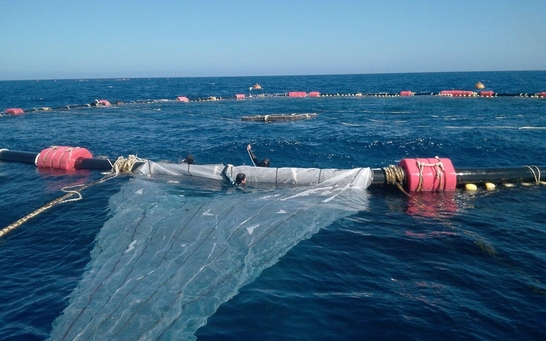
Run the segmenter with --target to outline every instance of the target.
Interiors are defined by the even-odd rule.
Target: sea
[[[410,193],[410,198],[396,187],[373,184],[362,193],[364,204],[340,212],[329,208],[283,222],[287,232],[274,236],[273,244],[280,243],[274,254],[253,255],[250,249],[237,245],[235,255],[243,255],[248,263],[261,255],[269,260],[246,273],[230,268],[229,290],[220,290],[223,280],[211,278],[206,301],[197,294],[191,314],[177,300],[133,312],[134,329],[75,337],[54,331],[79,308],[70,304],[85,293],[85,285],[107,286],[110,304],[121,305],[114,294],[125,287],[112,278],[102,283],[96,278],[102,254],[131,252],[137,240],[118,251],[108,240],[128,228],[146,228],[133,222],[129,213],[139,205],[146,205],[146,212],[159,221],[157,228],[175,231],[181,227],[172,219],[162,219],[163,199],[190,211],[205,198],[219,208],[229,207],[229,212],[218,215],[214,229],[228,228],[227,215],[245,219],[263,214],[258,199],[279,189],[248,185],[245,191],[234,191],[212,180],[197,182],[179,177],[157,180],[124,174],[81,190],[81,199],[52,206],[0,238],[0,340],[84,339],[89,340],[546,340],[546,185],[532,181],[509,184],[499,182],[493,191],[482,188],[442,193]],[[538,171],[546,164],[546,99],[532,96],[546,90],[546,71],[472,72],[289,76],[29,80],[0,82],[0,112],[12,107],[25,109],[23,115],[0,115],[0,149],[37,153],[51,146],[85,147],[96,158],[115,159],[132,155],[157,162],[180,163],[191,153],[198,164],[252,165],[246,148],[249,143],[259,159],[270,158],[272,167],[353,169],[359,167],[384,168],[408,158],[448,158],[456,168],[504,168],[528,166]],[[107,174],[96,170],[63,171],[39,168],[32,164],[0,161],[0,230],[65,194],[64,188],[101,179]],[[277,122],[242,121],[242,116],[317,113],[312,119]],[[478,81],[499,96],[451,97],[433,95],[444,90],[476,90]],[[103,307],[87,305],[90,318],[73,324],[74,329],[87,327],[93,317],[105,325],[116,316],[102,315]],[[195,251],[173,274],[204,266],[206,257]],[[157,185],[160,195],[139,198],[131,186]],[[130,305],[139,303],[148,288],[133,287]],[[147,318],[157,326],[158,334],[140,334]],[[129,262],[111,271],[114,275],[142,265]],[[287,97],[293,91],[324,94],[319,97]],[[111,107],[77,106],[107,99]],[[174,288],[156,288],[156,296],[167,297]],[[172,322],[158,311],[178,311]],[[193,294],[185,289],[176,289],[180,299]],[[414,91],[416,96],[393,96],[401,91]],[[273,217],[262,216],[260,223],[265,227]],[[181,95],[190,99],[187,103],[174,100]],[[231,237],[223,241],[236,244],[237,238]],[[151,268],[148,273],[168,270]],[[157,247],[150,240],[146,248]]]

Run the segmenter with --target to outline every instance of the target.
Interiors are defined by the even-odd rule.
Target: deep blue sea
[[[30,112],[18,116],[0,115],[0,148],[37,153],[53,145],[86,147],[95,157],[139,156],[150,160],[177,163],[192,153],[198,164],[222,163],[251,164],[245,147],[250,143],[259,158],[270,158],[272,167],[336,168],[385,167],[406,158],[438,156],[451,159],[455,168],[488,168],[546,164],[546,99],[524,97],[454,98],[427,95],[408,97],[344,96],[359,93],[394,93],[406,90],[423,93],[454,89],[473,90],[477,81],[499,94],[546,92],[546,72],[534,71],[256,77],[119,79],[0,81],[0,109],[54,107],[90,103],[97,98],[126,103],[118,106]],[[193,334],[199,340],[546,340],[546,185],[517,185],[488,191],[414,194],[410,199],[396,189],[369,187],[366,206],[328,222],[286,250],[276,263],[263,269],[254,279],[235,289],[238,293],[209,313],[203,313],[206,323]],[[54,321],[61,317],[75,289],[88,274],[98,237],[114,216],[127,208],[117,196],[133,178],[124,175],[82,191],[82,200],[58,205],[30,220],[0,239],[0,340],[46,340],[51,336]],[[99,171],[66,172],[38,169],[34,165],[0,161],[0,229],[64,194],[61,188],[102,178]],[[268,123],[240,121],[242,116],[317,112],[316,119]],[[194,193],[226,205],[240,194],[220,189]],[[277,95],[293,91],[316,91],[339,96],[295,98]],[[185,185],[183,180],[172,184],[172,191],[194,191],[195,184]],[[185,103],[172,101],[179,95],[195,100]],[[246,100],[233,100],[234,94],[246,94]],[[224,99],[216,101],[197,101],[210,96]],[[166,102],[130,103],[150,99]],[[199,266],[201,259],[197,256],[189,260]],[[171,330],[171,339],[184,339]],[[263,90],[249,90],[257,82]]]

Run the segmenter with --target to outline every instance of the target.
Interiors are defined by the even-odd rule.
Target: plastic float
[[[16,115],[20,115],[24,113],[24,110],[20,108],[9,108],[5,110],[5,114]]]
[[[483,90],[485,91],[480,91],[479,96],[482,97],[494,97],[496,95],[493,91],[489,90]]]
[[[307,97],[307,93],[306,92],[302,92],[294,91],[288,93],[288,97]]]
[[[92,154],[86,149],[78,147],[57,146],[53,146],[43,150],[36,156],[35,163],[38,168],[46,168],[66,170],[75,170],[75,162],[79,159],[92,159]]]
[[[410,158],[401,160],[398,165],[380,168],[360,168],[356,169],[370,169],[370,186],[395,185],[404,189],[408,192],[447,192],[462,188],[469,184],[477,184],[491,188],[493,184],[534,182],[539,183],[546,181],[546,166],[525,166],[510,168],[455,168],[448,158]],[[117,161],[112,161],[108,159],[93,158],[90,152],[83,148],[62,146],[54,146],[37,153],[0,149],[0,161],[19,162],[33,164],[39,167],[46,168],[69,170],[79,170],[83,169],[113,171]],[[231,173],[245,172],[248,183],[262,183],[304,185],[315,184],[325,181],[344,172],[354,172],[355,169],[329,169],[285,167],[279,168],[269,168],[246,166],[235,166],[230,168]],[[146,167],[148,172],[179,176],[192,176],[217,180],[222,180],[220,173],[223,168],[222,164],[205,165],[164,163],[138,159],[133,161],[131,165],[121,167],[128,172],[138,172],[142,167]]]
[[[463,90],[444,90],[439,92],[438,96],[455,97],[476,97],[477,93],[473,91]]]

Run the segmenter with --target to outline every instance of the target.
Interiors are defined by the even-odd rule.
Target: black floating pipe
[[[75,162],[74,166],[76,170],[77,169],[82,169],[103,170],[111,170],[113,164],[110,160],[106,159],[88,158],[78,158]]]
[[[75,162],[74,167],[79,170],[83,169],[98,170],[103,170],[108,171],[112,170],[113,163],[109,159],[89,158],[78,158]],[[145,162],[135,162],[131,170],[132,171],[136,169],[141,166]]]
[[[490,182],[494,183],[511,182],[525,182],[546,181],[546,166],[524,166],[512,168],[465,168],[455,169],[456,175],[456,184],[460,186],[471,183],[483,183]],[[80,169],[103,170],[108,171],[112,169],[113,162],[108,159],[90,158],[79,158],[75,161],[74,168],[80,170]],[[8,161],[35,164],[38,153],[15,151],[4,149],[0,149],[0,161]],[[387,177],[383,169],[372,169],[373,176],[372,185],[379,185],[387,183]],[[142,162],[136,162],[131,170],[136,169],[144,163]]]
[[[385,171],[382,169],[372,169],[373,176],[372,183],[373,184],[385,184],[386,182],[386,178]]]
[[[489,182],[494,183],[499,183],[546,181],[546,166],[521,166],[523,167],[507,168],[463,168],[455,169],[457,186],[462,186],[466,184],[481,184]],[[373,175],[372,184],[376,185],[387,184],[387,178],[384,169],[372,169]]]
[[[523,166],[525,167],[511,168],[464,168],[456,169],[457,179],[457,184],[462,185],[470,183],[481,183],[490,182],[494,183],[511,182],[527,182],[542,181],[546,180],[546,166]]]
[[[38,154],[29,152],[12,151],[5,149],[4,150],[0,150],[0,161],[8,161],[35,164],[36,158]]]

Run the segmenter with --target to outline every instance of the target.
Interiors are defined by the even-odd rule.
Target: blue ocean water
[[[0,109],[50,107],[89,103],[97,98],[127,103],[116,107],[28,112],[21,116],[0,116],[0,148],[36,152],[53,145],[84,146],[96,156],[118,157],[133,154],[155,161],[179,162],[190,152],[200,164],[215,163],[250,164],[245,148],[250,142],[260,158],[269,157],[276,168],[285,166],[331,168],[385,167],[407,157],[449,157],[456,168],[546,165],[546,99],[519,97],[476,98],[339,96],[314,98],[256,97],[243,100],[137,103],[129,102],[148,99],[203,98],[210,96],[229,98],[238,93],[253,94],[249,87],[258,82],[266,94],[281,94],[290,91],[316,91],[333,94],[376,93],[410,90],[421,93],[453,89],[472,89],[478,80],[497,93],[535,93],[546,90],[546,72],[477,72],[369,75],[25,81],[0,82]],[[299,243],[218,309],[195,334],[198,340],[300,340],[437,340],[544,339],[546,315],[546,219],[544,215],[546,188],[542,185],[518,186],[487,191],[416,195],[409,199],[398,191],[371,187],[368,207],[333,222]],[[0,240],[0,338],[8,340],[44,340],[50,336],[52,325],[69,303],[69,297],[84,275],[97,236],[112,214],[109,200],[130,180],[125,175],[83,191],[83,200],[59,205],[29,221]],[[0,162],[0,229],[63,194],[61,187],[102,178],[96,171],[63,172],[42,170],[27,164]],[[319,115],[313,120],[276,123],[242,122],[240,116],[313,112]],[[221,200],[224,191],[206,194]]]

